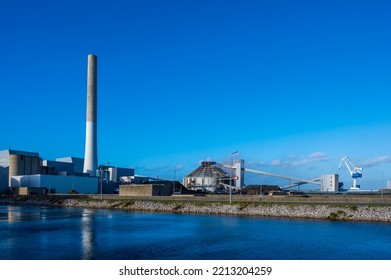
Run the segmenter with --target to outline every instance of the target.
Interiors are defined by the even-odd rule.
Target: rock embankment
[[[12,204],[16,203],[21,204],[47,205],[65,207],[97,208],[131,210],[159,212],[186,213],[205,214],[238,215],[273,217],[302,218],[362,221],[370,221],[391,222],[391,206],[355,205],[340,205],[314,204],[291,204],[269,203],[232,203],[232,204],[217,202],[201,202],[157,201],[127,200],[104,200],[72,199],[37,198],[33,199],[29,198],[2,198],[0,203],[5,204]]]

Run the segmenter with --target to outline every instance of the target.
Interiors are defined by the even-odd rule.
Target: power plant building
[[[11,149],[0,151],[0,194],[8,193],[13,188],[27,187],[36,188],[46,188],[51,190],[50,193],[67,193],[71,190],[74,189],[81,193],[98,193],[98,178],[83,175],[82,170],[84,160],[81,158],[67,157],[69,158],[60,158],[55,161],[49,160],[42,160],[38,153],[25,151],[12,150]]]
[[[98,167],[97,136],[97,58],[94,54],[89,54],[87,68],[87,91],[85,153],[85,158],[66,157],[53,160],[42,160],[38,153],[27,152],[23,151],[9,150],[0,151],[0,194],[8,192],[13,188],[20,188],[24,187],[35,188],[49,188],[51,193],[68,193],[71,189],[81,193],[98,193],[99,181],[101,179],[104,193],[113,193],[115,185],[121,183],[121,178],[125,177],[134,176],[134,169],[126,168],[109,167],[104,165]]]
[[[83,167],[84,159],[73,157],[58,158],[55,160],[42,160],[38,153],[25,152],[25,151],[6,150],[0,152],[0,162],[3,166],[0,166],[0,194],[4,194],[10,190],[17,188],[27,188],[34,189],[34,193],[38,193],[37,188],[43,188],[47,189],[47,193],[58,194],[66,194],[73,190],[78,193],[87,194],[94,194],[99,193],[99,184],[100,176],[93,176],[83,173]],[[102,178],[103,180],[103,193],[112,193],[116,190],[115,186],[122,182],[122,178],[126,177],[134,176],[134,169],[128,168],[113,167],[111,166],[103,170]],[[19,192],[12,191],[14,194]]]

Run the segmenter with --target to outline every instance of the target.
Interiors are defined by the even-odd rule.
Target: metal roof
[[[184,177],[209,177],[226,178],[228,177],[227,173],[222,169],[216,165],[216,162],[209,161],[201,162],[201,166],[196,169],[190,173],[186,176]]]
[[[8,150],[4,150],[0,151],[3,154],[13,155],[28,156],[35,157],[39,157],[39,153],[31,152],[22,151],[7,149]]]

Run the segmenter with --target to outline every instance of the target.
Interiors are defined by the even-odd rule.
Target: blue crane
[[[353,184],[351,188],[349,189],[354,190],[359,190],[361,186],[357,185],[357,178],[361,178],[362,176],[362,168],[358,167],[357,167],[352,163],[348,157],[343,157],[338,168],[339,170],[344,163],[345,163],[350,174],[353,179]]]

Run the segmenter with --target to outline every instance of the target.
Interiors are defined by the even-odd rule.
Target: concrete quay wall
[[[372,204],[391,205],[391,194],[379,195],[381,194],[364,195],[335,195],[322,194],[318,195],[300,195],[294,196],[290,195],[284,196],[272,196],[268,195],[264,196],[254,195],[232,195],[232,202],[254,202],[277,203],[304,203],[313,204],[311,203],[320,204]],[[158,201],[182,201],[205,202],[229,202],[229,195],[220,195],[210,194],[203,196],[185,195],[163,196],[128,196],[108,195],[104,194],[102,197],[106,200],[135,200]],[[89,195],[79,196],[81,197],[93,199],[100,199],[102,196],[98,195]]]
[[[19,198],[4,198],[0,199],[0,204],[8,204],[12,203],[42,205],[49,205],[63,207],[97,208],[130,210],[160,212],[183,213],[226,215],[240,215],[268,217],[302,218],[340,220],[363,221],[391,222],[391,206],[384,205],[346,204],[317,204],[313,203],[309,204],[292,203],[248,202],[233,202],[232,204],[225,202],[180,201],[135,200],[123,199],[107,199],[99,200],[95,199],[73,198],[31,198],[27,197]]]

